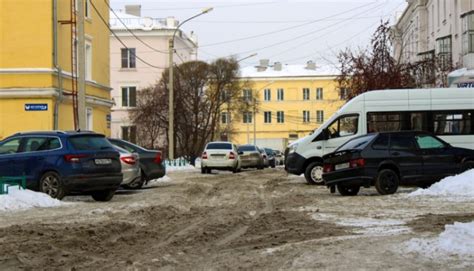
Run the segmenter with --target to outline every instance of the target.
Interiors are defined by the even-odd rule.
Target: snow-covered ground
[[[189,164],[188,165],[180,166],[166,166],[166,171],[169,172],[177,171],[194,170],[197,168]]]
[[[474,170],[470,170],[461,174],[453,176],[447,177],[426,189],[419,189],[407,195],[410,197],[427,196],[444,197],[451,198],[459,200],[465,199],[470,200],[474,200]]]
[[[58,200],[50,197],[50,196],[43,193],[36,192],[29,190],[25,190],[11,187],[8,194],[0,195],[0,211],[10,211],[23,210],[36,207],[54,207],[66,204]]]

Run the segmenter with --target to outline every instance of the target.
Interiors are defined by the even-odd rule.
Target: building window
[[[250,89],[244,89],[243,92],[243,97],[244,101],[249,102],[252,100],[252,90]]]
[[[271,111],[267,111],[265,112],[264,113],[264,123],[271,123],[272,121],[272,113]]]
[[[221,122],[222,124],[226,124],[230,123],[230,116],[228,112],[223,112],[225,113],[221,113]]]
[[[467,14],[462,16],[463,24],[463,53],[466,54],[470,53],[474,53],[474,13],[469,13]]]
[[[88,80],[92,80],[92,45],[88,43],[86,43],[85,46],[85,79]]]
[[[264,100],[267,101],[271,101],[271,89],[264,89]]]
[[[136,126],[123,126],[121,127],[122,131],[122,139],[133,143],[136,143]]]
[[[90,18],[90,0],[86,0],[85,3],[85,10],[84,8],[85,16],[86,18]],[[77,3],[77,0],[76,1]]]
[[[310,111],[303,111],[303,122],[305,123],[309,123],[310,121]]]
[[[442,70],[445,70],[451,68],[452,64],[452,41],[451,36],[447,36],[447,37],[437,39],[437,43],[438,53],[439,64]]]
[[[283,101],[284,99],[284,89],[280,88],[278,89],[277,90],[277,100],[279,101]]]
[[[319,123],[323,123],[324,121],[324,111],[320,110],[317,110],[316,113],[316,122]]]
[[[229,98],[229,95],[228,90],[222,90],[220,94],[221,100],[222,101],[227,102]]]
[[[243,123],[247,124],[252,123],[252,112],[244,112],[243,115]]]
[[[122,107],[135,107],[136,105],[136,87],[122,87]]]
[[[308,88],[303,88],[303,100],[309,100],[310,98],[310,89]]]
[[[284,112],[282,111],[277,111],[277,123],[284,123]]]
[[[86,130],[92,131],[93,129],[93,109],[89,107],[87,107],[86,110]]]
[[[316,100],[323,100],[323,88],[317,88],[316,91]]]
[[[349,90],[345,88],[341,88],[340,91],[340,100],[347,100],[349,96],[348,97],[349,93]]]
[[[121,48],[121,67],[124,68],[136,68],[136,59],[135,48]]]

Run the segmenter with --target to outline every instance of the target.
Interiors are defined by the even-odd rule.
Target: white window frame
[[[282,88],[278,88],[277,91],[277,100],[280,101],[284,101],[284,89]]]
[[[91,107],[86,107],[86,113],[85,111],[86,117],[86,130],[93,131],[93,108]]]
[[[323,88],[316,88],[316,100],[323,100],[324,98],[324,93]]]
[[[272,112],[270,111],[265,111],[264,114],[264,123],[269,124],[273,123],[272,122]]]
[[[277,123],[281,123],[280,124],[284,123],[284,111],[277,111]]]
[[[252,112],[246,111],[248,112],[243,112],[243,123],[245,124],[249,124],[253,123],[253,119]]]
[[[310,121],[310,111],[306,110],[304,110],[303,113],[303,123],[309,123]]]
[[[86,42],[85,45],[85,79],[91,81],[92,81],[92,58],[93,60],[92,53],[92,45],[90,42]]]
[[[316,123],[324,123],[324,111],[322,110],[317,110],[316,113]]]
[[[243,100],[247,102],[250,102],[252,99],[252,89],[244,89],[243,92]]]
[[[136,69],[137,65],[136,56],[136,48],[125,48],[121,48],[120,52],[121,62],[121,68],[124,69]],[[123,66],[123,60],[122,51],[125,50],[126,50],[127,54],[126,57],[127,61],[127,65],[125,66]],[[133,56],[134,62],[134,67],[131,67],[131,60]],[[133,49],[134,51],[134,53],[132,55],[131,50]]]
[[[310,99],[310,89],[308,88],[303,88],[303,100],[305,101],[309,101]]]
[[[136,107],[137,102],[137,98],[138,94],[137,91],[137,87],[135,86],[123,86],[120,88],[121,102],[121,106],[127,108],[132,108]],[[135,88],[135,105],[133,106],[130,105],[131,101],[130,89],[132,88]],[[126,105],[124,104],[123,91],[125,89],[126,89],[127,95],[127,101]]]
[[[229,124],[230,122],[229,112],[222,112],[221,115],[221,123],[224,124]]]
[[[266,88],[268,89],[264,89],[264,100],[267,101],[271,101],[271,89]]]

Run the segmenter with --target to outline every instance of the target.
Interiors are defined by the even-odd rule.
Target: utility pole
[[[174,43],[174,34],[169,40],[169,86],[168,84],[169,92],[169,115],[168,120],[169,118],[168,133],[168,142],[169,154],[168,159],[170,160],[174,159],[174,94],[173,69],[174,69],[173,65]]]
[[[85,100],[86,92],[85,75],[86,71],[85,62],[85,28],[84,30],[85,5],[84,0],[75,0],[78,1],[77,9],[77,46],[78,52],[77,56],[78,60],[78,91],[77,95],[78,101],[78,119],[79,123],[78,125],[79,129],[83,130],[87,130],[86,121],[86,109],[85,111],[86,104]]]
[[[254,140],[254,145],[256,145],[256,99],[257,98],[253,97],[253,120],[254,128],[253,132]]]

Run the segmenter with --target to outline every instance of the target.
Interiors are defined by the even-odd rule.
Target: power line
[[[243,7],[248,6],[266,5],[279,3],[277,2],[279,1],[273,1],[271,2],[248,3],[242,4],[220,5],[214,5],[213,7],[214,9],[219,8]],[[159,11],[178,10],[192,10],[199,9],[208,8],[208,6],[201,6],[199,7],[194,7],[174,8],[143,8],[140,10]],[[123,2],[117,2],[120,3],[131,3],[126,1],[121,1]]]
[[[282,24],[301,23],[307,23],[313,21],[311,20],[291,20],[269,21],[233,21],[213,20],[195,20],[194,23],[205,23],[216,24],[216,23],[223,24]],[[327,19],[321,19],[321,21],[336,21],[347,20],[350,18],[331,18]],[[381,16],[366,16],[362,17],[352,18],[353,19],[363,19],[378,18]]]
[[[146,65],[147,65],[154,68],[161,69],[166,69],[166,67],[161,67],[153,65],[144,60],[131,51],[126,45],[117,35],[110,27],[108,23],[103,17],[95,6],[93,2],[94,1],[91,1],[89,2],[101,20],[107,28],[114,36],[127,50],[130,53],[137,59],[139,60]]]

